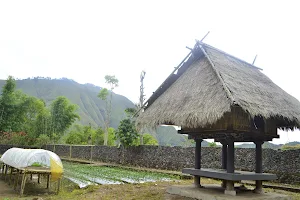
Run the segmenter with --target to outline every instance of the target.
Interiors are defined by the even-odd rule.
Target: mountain
[[[193,140],[188,140],[188,136],[183,134],[179,134],[177,133],[177,129],[173,126],[158,126],[156,129],[156,130],[149,129],[145,129],[144,132],[149,133],[158,139],[159,145],[166,146],[183,146],[187,147],[191,146],[195,146]],[[201,145],[204,147],[206,147],[208,146],[208,142],[204,140]]]
[[[61,96],[65,96],[74,104],[78,104],[78,113],[81,118],[79,123],[87,126],[90,122],[93,127],[104,126],[105,108],[105,102],[97,97],[98,94],[101,89],[102,88],[91,84],[80,84],[72,80],[64,78],[60,79],[40,78],[37,77],[32,79],[16,80],[17,89],[21,90],[25,93],[32,96],[42,99],[49,105],[56,97]],[[124,109],[135,106],[127,97],[113,93],[112,106],[111,127],[117,128],[119,124],[120,120],[124,119],[126,115],[125,114]],[[5,83],[5,80],[0,80],[0,87],[2,88]]]
[[[281,149],[283,147],[291,147],[300,146],[300,142],[296,141],[292,142],[289,142],[285,144],[275,144],[268,142],[263,142],[265,143],[261,146],[264,148],[277,149]],[[244,144],[236,145],[236,147],[241,148],[255,148],[255,144],[253,143],[242,143]]]
[[[105,101],[103,101],[97,97],[101,87],[90,84],[80,84],[72,80],[66,78],[56,79],[37,77],[35,78],[31,78],[20,80],[16,80],[17,89],[21,90],[27,94],[44,100],[48,106],[57,96],[65,96],[69,99],[71,103],[78,105],[78,113],[81,119],[76,122],[87,126],[90,123],[93,127],[104,126],[105,110]],[[156,137],[160,145],[181,146],[179,145],[189,146],[194,145],[187,138],[185,135],[178,134],[176,128],[169,126],[161,126],[154,130],[145,130],[145,133],[149,133]],[[134,104],[127,97],[113,93],[111,123],[111,127],[117,128],[120,121],[126,117],[124,110],[130,107],[134,107]],[[0,90],[1,90],[6,80],[0,80]]]

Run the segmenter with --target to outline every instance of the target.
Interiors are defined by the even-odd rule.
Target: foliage
[[[135,108],[126,108],[125,110],[125,114],[126,113],[128,117],[133,117],[134,115],[137,111],[137,109]]]
[[[110,96],[108,90],[105,88],[104,88],[99,92],[98,97],[103,100],[105,100],[105,114],[106,112],[105,125],[104,140],[103,144],[106,145],[108,144],[108,139],[110,123],[112,112],[112,97],[113,89],[118,86],[119,81],[118,80],[113,74],[113,76],[109,75],[106,75],[105,78],[105,82],[109,85],[110,89]],[[109,94],[109,98],[107,98],[108,96]]]
[[[61,136],[71,125],[75,120],[79,118],[78,114],[76,112],[76,106],[70,103],[66,97],[59,97],[53,101],[49,110],[43,100],[27,95],[16,89],[16,82],[13,77],[9,76],[2,89],[2,93],[0,96],[0,125],[1,141],[2,143],[18,145],[42,145],[49,142],[50,137],[55,143]]]
[[[100,100],[97,96],[101,88],[92,84],[80,84],[72,80],[63,78],[63,79],[52,79],[40,77],[38,78],[32,79],[16,80],[16,89],[22,90],[25,94],[36,97],[39,99],[43,99],[47,106],[49,106],[53,100],[62,95],[67,97],[72,103],[78,105],[78,111],[77,111],[80,116],[80,120],[74,122],[83,125],[88,125],[90,122],[93,127],[101,126],[101,127],[105,128],[104,124],[105,116],[105,101]],[[112,110],[110,123],[110,127],[117,128],[119,123],[125,116],[124,110],[128,107],[133,107],[134,105],[130,100],[123,96],[113,93],[112,96]],[[5,80],[0,80],[0,91],[5,84]],[[30,131],[25,131],[29,133],[30,135]],[[0,115],[1,113],[1,107],[0,109]]]
[[[106,88],[102,88],[104,89],[101,89],[98,95],[99,98],[103,100],[106,100],[109,93],[108,94],[108,89]]]
[[[158,145],[158,142],[156,138],[150,134],[148,133],[144,133],[143,135],[142,133],[143,141],[143,145]],[[137,138],[134,143],[135,146],[141,145],[140,140],[141,139]]]
[[[147,134],[143,134],[143,144],[146,145],[158,145],[158,143],[157,139],[150,134],[146,133]]]
[[[217,144],[214,142],[209,142],[208,146],[211,147],[217,147]]]
[[[297,144],[293,146],[289,145],[285,145],[287,144],[284,145],[280,148],[283,150],[291,150],[300,149],[300,144]]]
[[[112,90],[116,87],[118,87],[118,83],[119,83],[118,79],[113,75],[107,75],[103,78],[105,78],[105,82],[109,85],[111,90]]]
[[[64,134],[63,133],[77,120],[75,119],[79,119],[79,115],[75,112],[77,108],[75,104],[71,104],[67,98],[62,96],[60,96],[55,99],[51,104],[50,109],[51,107],[52,127],[52,133]]]
[[[102,128],[95,129],[90,126],[83,126],[76,124],[70,131],[67,135],[65,139],[65,142],[68,144],[90,144],[94,145],[103,144],[104,132],[102,129]],[[108,141],[108,145],[111,146],[115,145],[115,137],[114,130],[113,128],[109,128]]]
[[[28,145],[30,143],[30,139],[26,133],[24,132],[2,132],[1,135],[0,140],[2,144],[6,144],[19,145]]]
[[[79,132],[71,131],[68,135],[65,142],[68,144],[80,144],[84,143],[83,135]]]
[[[51,140],[49,136],[45,134],[41,134],[37,139],[36,144],[35,146],[40,147],[41,149],[41,147],[46,145],[49,144],[50,144]]]
[[[131,146],[135,144],[135,141],[138,137],[138,133],[135,127],[134,122],[129,119],[125,119],[121,121],[117,131],[116,134],[117,138],[119,139],[121,144],[126,147],[129,146]]]

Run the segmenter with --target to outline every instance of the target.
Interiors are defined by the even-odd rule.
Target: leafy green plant
[[[215,142],[211,142],[207,145],[209,145],[209,147],[217,147],[217,144]]]
[[[139,136],[134,124],[130,119],[125,119],[121,121],[117,131],[116,134],[117,138],[119,139],[121,144],[126,147],[129,146],[135,145],[135,142],[138,137]]]
[[[50,144],[51,141],[50,137],[45,134],[41,134],[37,139],[36,144],[35,146],[40,147],[40,148],[45,145]]]
[[[35,167],[41,167],[43,166],[39,163],[35,162],[30,166]]]

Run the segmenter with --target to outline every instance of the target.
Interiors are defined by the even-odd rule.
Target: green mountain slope
[[[36,78],[32,79],[17,80],[17,89],[21,90],[25,93],[29,95],[37,97],[44,100],[48,106],[57,96],[65,96],[74,104],[78,104],[78,112],[81,118],[79,123],[86,125],[90,123],[95,127],[104,125],[105,109],[105,102],[99,99],[97,96],[101,88],[97,86],[90,84],[80,84],[72,80],[63,78],[64,79],[53,79]],[[113,93],[113,97],[112,106],[113,108],[111,120],[111,127],[117,128],[120,121],[126,116],[124,110],[129,107],[134,107],[134,104],[130,100],[123,96]],[[0,88],[5,84],[5,80],[0,80]]]
[[[81,119],[77,122],[83,125],[88,125],[89,123],[94,127],[103,126],[105,117],[105,102],[98,98],[97,95],[102,88],[91,84],[80,84],[72,80],[64,78],[60,79],[41,78],[37,77],[32,79],[16,80],[17,88],[27,94],[44,100],[48,106],[57,96],[65,96],[74,104],[78,104],[78,113]],[[149,133],[156,137],[160,145],[181,146],[188,146],[192,145],[185,135],[178,134],[176,129],[171,126],[161,126],[154,130],[145,130],[145,133]],[[111,127],[117,128],[120,121],[126,117],[124,110],[130,107],[134,107],[134,104],[124,96],[113,93],[111,124]],[[0,80],[0,90],[1,90],[6,80]],[[201,145],[207,146],[206,141]]]

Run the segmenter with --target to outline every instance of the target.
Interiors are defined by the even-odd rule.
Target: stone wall
[[[134,166],[164,169],[181,171],[182,168],[189,167],[193,167],[194,163],[194,148],[173,147],[161,146],[141,146],[125,148],[121,148],[104,146],[54,145],[47,145],[45,148],[58,154],[59,156],[113,163]],[[300,150],[287,150],[285,151],[269,149],[263,149],[263,168],[264,172],[275,173],[278,177],[278,181],[285,183],[295,183],[300,184]],[[235,165],[236,169],[254,171],[255,165],[255,149],[249,149],[237,148],[235,154]],[[221,148],[211,147],[202,147],[202,167],[207,168],[221,168]],[[0,154],[2,154],[8,149],[12,147],[11,145],[0,145]]]

